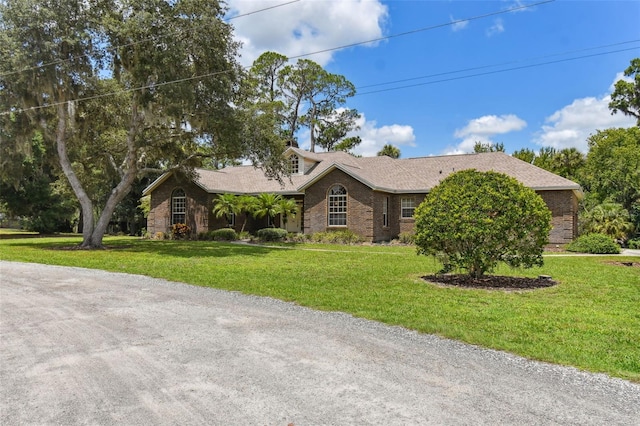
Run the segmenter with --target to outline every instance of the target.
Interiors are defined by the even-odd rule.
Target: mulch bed
[[[455,274],[445,274],[443,275],[430,275],[422,277],[425,281],[441,285],[468,288],[496,290],[527,290],[551,287],[558,283],[549,278],[535,278],[502,276],[485,276],[481,278],[473,278],[467,275]]]

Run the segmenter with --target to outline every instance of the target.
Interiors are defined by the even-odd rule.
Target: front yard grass
[[[416,255],[413,247],[377,246],[295,245],[270,247],[198,241],[148,241],[125,237],[104,239],[110,249],[98,251],[72,250],[66,249],[80,242],[78,238],[11,239],[0,241],[0,259],[91,268],[145,275],[193,284],[276,298],[317,309],[346,312],[357,316],[517,354],[533,359],[566,365],[640,382],[640,268],[613,264],[612,261],[638,261],[633,258],[616,257],[550,256],[545,258],[545,267],[528,270],[499,269],[496,274],[525,276],[550,275],[560,284],[551,288],[514,292],[447,288],[423,282],[421,276],[436,272],[441,267],[434,259]]]

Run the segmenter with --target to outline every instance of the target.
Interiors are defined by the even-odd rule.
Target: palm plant
[[[237,213],[245,213],[244,220],[241,228],[240,233],[243,233],[248,219],[249,214],[253,215],[257,207],[257,199],[255,196],[247,195],[242,195],[237,197]]]
[[[228,193],[226,194],[218,194],[213,203],[213,208],[212,210],[216,218],[225,217],[229,225],[231,224],[231,216],[237,213],[238,209],[238,197],[233,194]]]
[[[281,198],[277,205],[277,211],[281,216],[284,228],[286,228],[287,223],[289,217],[295,217],[298,211],[298,206],[295,199],[291,198],[285,199],[285,198]]]
[[[624,240],[634,231],[634,226],[630,219],[628,211],[620,204],[607,202],[596,206],[592,209],[583,215],[582,229],[583,233],[599,233],[607,235],[614,239]]]
[[[556,154],[552,160],[553,172],[568,179],[576,180],[581,170],[585,165],[587,157],[575,148],[566,148],[556,152]]]
[[[400,154],[400,149],[396,147],[391,144],[387,144],[383,146],[383,147],[377,154],[377,156],[387,156],[396,159],[400,157],[401,153]]]
[[[254,217],[261,218],[267,216],[273,219],[279,212],[278,206],[282,198],[280,195],[271,193],[260,193],[256,198],[256,204],[255,208],[253,212]]]

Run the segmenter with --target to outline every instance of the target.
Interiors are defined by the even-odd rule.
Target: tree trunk
[[[60,165],[81,206],[82,216],[82,229],[83,239],[82,246],[84,247],[91,239],[94,229],[93,204],[73,170],[71,163],[68,156],[66,143],[67,139],[67,132],[68,108],[67,104],[60,104],[58,107],[58,124],[56,132],[56,147]]]
[[[82,212],[82,228],[83,240],[80,247],[90,249],[103,248],[102,242],[113,213],[117,205],[130,191],[137,175],[137,160],[135,144],[135,138],[140,120],[135,102],[132,108],[132,117],[127,139],[127,155],[125,159],[125,172],[117,186],[113,189],[96,223],[94,219],[92,202],[75,173],[68,156],[66,142],[69,113],[65,104],[58,105],[58,125],[56,133],[56,142],[60,165],[72,188],[81,206]]]
[[[309,123],[310,135],[310,152],[315,152],[316,139],[315,130],[316,107],[314,103],[313,106],[311,114],[311,119]]]
[[[138,171],[137,162],[137,151],[135,145],[135,139],[138,129],[138,124],[142,120],[138,112],[137,105],[134,100],[132,108],[132,114],[130,126],[127,136],[127,154],[124,163],[124,169],[126,170],[117,186],[113,189],[94,228],[88,241],[85,239],[82,244],[82,248],[103,248],[102,242],[111,218],[116,207],[132,189]]]

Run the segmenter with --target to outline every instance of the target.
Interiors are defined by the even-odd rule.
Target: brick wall
[[[373,228],[373,204],[374,194],[371,189],[340,170],[334,170],[306,190],[304,204],[303,232],[309,234],[331,230],[339,230],[348,229],[359,235],[368,241],[372,241],[374,237]],[[347,191],[347,227],[327,227],[327,194],[330,188],[337,184],[344,186]]]
[[[191,227],[193,236],[209,229],[209,224],[215,220],[213,217],[210,209],[212,196],[191,182],[176,175],[173,175],[168,178],[151,193],[151,207],[147,222],[147,226],[148,232],[152,235],[158,232],[169,233],[171,225],[171,195],[175,189],[184,189],[186,197],[186,224]]]
[[[550,233],[549,244],[566,244],[572,241],[577,235],[577,227],[578,201],[572,190],[564,190],[562,191],[537,191],[552,212],[552,229]]]
[[[414,232],[414,218],[401,218],[401,198],[414,198],[416,208],[424,200],[425,194],[417,194],[399,195],[383,192],[373,191],[368,187],[340,170],[334,170],[305,191],[304,203],[305,209],[303,232],[310,234],[332,230],[346,229],[343,227],[327,227],[327,193],[333,185],[340,184],[347,189],[347,228],[361,236],[364,240],[373,242],[386,241],[396,238],[402,232]],[[388,210],[389,220],[389,226],[385,227],[383,220],[384,201],[388,196],[389,202]]]
[[[391,194],[382,192],[373,192],[373,233],[374,237],[373,241],[388,241],[392,239],[394,234],[397,235],[398,223],[398,215],[394,208],[395,197]],[[388,203],[387,209],[388,219],[388,226],[384,226],[384,208],[385,202]]]
[[[401,198],[414,198],[416,208],[424,199],[425,194],[395,194],[373,191],[368,187],[340,170],[334,170],[306,190],[302,215],[302,231],[307,234],[332,230],[348,229],[359,235],[367,241],[387,241],[398,237],[401,232],[414,232],[414,218],[401,218]],[[187,198],[187,222],[195,236],[199,232],[227,227],[226,218],[215,218],[211,211],[212,201],[216,194],[208,194],[193,183],[173,175],[151,193],[151,208],[147,222],[148,231],[153,235],[157,232],[170,232],[171,218],[171,195],[174,190],[180,188],[184,190]],[[550,244],[565,244],[571,242],[577,235],[577,221],[578,201],[572,190],[563,191],[537,191],[541,196],[552,212],[552,230],[550,234]],[[343,185],[347,191],[347,227],[327,227],[327,192],[335,184]],[[249,218],[246,229],[251,232],[267,226],[267,220]],[[383,203],[388,196],[389,227],[383,226]],[[240,215],[236,219],[235,230],[239,231],[244,220],[244,216]]]
[[[552,228],[549,239],[549,244],[566,244],[572,241],[577,235],[577,221],[578,201],[572,190],[566,190],[562,191],[557,190],[553,191],[536,191],[543,199],[551,211],[552,215]],[[411,197],[414,198],[416,207],[425,199],[425,194],[415,194],[413,195],[397,195],[396,205],[399,224],[399,230],[398,234],[392,234],[392,238],[396,238],[399,233],[408,232],[414,232],[415,223],[414,219],[404,219],[400,217],[401,202],[401,198]]]

